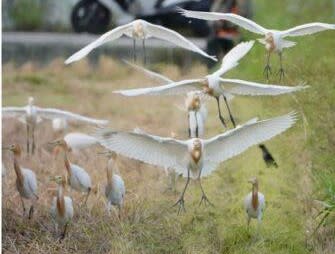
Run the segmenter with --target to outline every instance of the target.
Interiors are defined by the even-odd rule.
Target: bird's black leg
[[[195,119],[196,125],[195,135],[197,139],[199,136],[199,132],[198,125],[197,116],[197,112],[194,112]]]
[[[63,240],[65,238],[68,225],[68,223],[66,223],[64,227],[64,229],[61,235],[60,240]]]
[[[267,80],[269,80],[269,74],[272,74],[270,64],[270,54],[272,53],[268,52],[267,55],[267,59],[265,67],[263,73]]]
[[[22,197],[20,197],[22,205],[23,211],[23,216],[25,216],[26,210],[24,202]]]
[[[84,203],[85,207],[86,206],[88,198],[90,194],[91,190],[91,188],[88,188],[88,190]]]
[[[278,74],[280,78],[280,83],[282,80],[285,76],[285,74],[282,63],[282,52],[279,52],[280,64],[280,68]]]
[[[227,107],[229,113],[230,119],[232,123],[234,128],[236,127],[236,123],[232,115],[228,102],[226,97],[224,96],[223,95],[225,103]]]
[[[184,195],[189,183],[190,179],[190,171],[191,170],[187,169],[187,180],[184,188],[182,193],[180,197],[177,201],[172,207],[174,207],[178,205],[179,205],[178,213],[177,214],[179,215],[182,209],[185,213],[186,212],[184,204]]]
[[[33,125],[31,129],[32,141],[32,154],[34,154],[35,150],[35,128]]]
[[[146,52],[145,43],[145,39],[143,39],[142,42],[143,47],[144,61],[144,65],[146,65]]]
[[[262,153],[263,159],[266,164],[268,167],[273,166],[277,168],[278,166],[275,160],[267,148],[264,144],[260,144],[259,147],[262,151]]]
[[[31,219],[32,219],[32,218],[34,211],[34,207],[32,204],[29,211],[29,215],[28,218]]]
[[[224,119],[221,113],[220,104],[220,97],[218,96],[219,97],[215,97],[217,101],[218,110],[219,114],[219,118],[221,122],[225,128],[227,127],[225,123]]]
[[[133,38],[133,59],[135,63],[136,61],[136,40],[137,39]]]
[[[210,202],[205,193],[202,186],[201,181],[200,175],[199,174],[199,179],[198,177],[200,187],[202,192],[202,196],[199,204],[199,207],[203,202],[205,206],[208,204],[212,206],[214,206],[213,203]]]
[[[30,139],[30,130],[28,122],[26,127],[27,131],[27,153],[29,156],[29,150],[30,144],[29,146],[30,141],[29,143]]]
[[[191,130],[190,117],[190,113],[188,113],[188,135],[190,139],[191,137]]]

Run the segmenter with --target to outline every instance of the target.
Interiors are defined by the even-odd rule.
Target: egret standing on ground
[[[63,151],[65,167],[68,175],[68,182],[71,188],[79,192],[84,193],[82,192],[87,193],[84,203],[86,205],[89,196],[92,188],[91,179],[89,175],[84,169],[77,165],[70,163],[68,156],[69,148],[67,144],[64,140],[65,139],[58,139],[60,140],[53,141],[49,143],[50,145],[61,148],[62,152]]]
[[[32,203],[29,212],[29,219],[31,219],[33,215],[34,209],[34,204],[37,200],[39,198],[37,194],[37,182],[35,173],[31,170],[26,168],[21,168],[19,164],[19,159],[21,155],[21,149],[19,145],[18,144],[14,144],[8,147],[4,147],[3,149],[12,151],[14,156],[14,169],[17,177],[16,182],[16,187],[20,195],[22,205],[23,209],[23,215],[25,215],[26,211],[25,204],[23,199],[27,199],[32,200]]]
[[[24,107],[2,107],[2,117],[17,117],[24,118],[27,128],[27,153],[31,152],[33,155],[35,148],[35,129],[39,119],[44,118],[50,119],[52,120],[56,118],[61,118],[70,121],[80,122],[82,123],[98,125],[104,125],[108,124],[108,120],[101,120],[87,117],[77,114],[57,109],[49,108],[41,108],[34,105],[34,97],[29,97],[28,101],[28,105]],[[32,145],[29,144],[32,143]]]
[[[201,92],[197,91],[191,91],[193,92],[188,92],[185,101],[185,107],[187,108],[188,114],[188,123],[189,125],[188,130],[189,134],[189,138],[193,138],[204,137],[205,129],[205,124],[207,117],[207,109],[204,102],[202,98],[203,97]]]
[[[50,213],[55,223],[55,231],[57,232],[59,226],[63,228],[62,232],[61,237],[60,239],[64,239],[65,237],[68,225],[72,219],[73,217],[74,212],[73,205],[71,197],[67,196],[64,196],[64,190],[66,186],[66,178],[61,176],[57,176],[53,178],[50,180],[54,180],[57,184],[58,185],[57,192],[57,196],[53,198],[51,209]]]
[[[125,25],[120,26],[104,34],[100,37],[68,58],[65,62],[65,64],[69,64],[73,62],[77,61],[81,59],[87,55],[94,49],[108,42],[110,42],[120,38],[121,36],[125,35],[133,39],[133,51],[134,61],[136,61],[136,39],[142,40],[143,48],[144,52],[144,56],[146,55],[145,50],[145,40],[154,37],[174,44],[179,47],[195,52],[213,60],[217,61],[216,57],[210,56],[198,47],[193,43],[178,33],[162,26],[152,24],[146,21],[138,19],[129,23]],[[146,62],[146,56],[143,61]]]
[[[199,180],[199,182],[202,192],[202,197],[200,203],[204,202],[205,204],[209,201],[203,189],[200,181],[201,177],[206,176],[213,172],[218,166],[222,162],[241,153],[250,147],[265,141],[283,132],[292,126],[296,120],[295,114],[291,113],[286,115],[270,119],[246,124],[209,139],[192,138],[185,141],[171,138],[165,138],[144,133],[126,132],[115,131],[108,129],[98,129],[95,134],[101,145],[112,151],[127,157],[165,168],[174,168],[176,172],[182,174],[187,180],[182,193],[175,205],[179,205],[178,214],[181,210],[185,210],[184,205],[184,195],[191,177]]]
[[[252,184],[252,190],[245,198],[244,202],[245,210],[247,214],[247,222],[248,226],[249,226],[251,218],[253,218],[257,219],[259,224],[261,223],[262,217],[265,207],[265,198],[263,194],[259,192],[258,191],[258,187],[259,187],[257,178],[253,176],[248,182]]]
[[[280,60],[280,68],[279,72],[280,78],[284,77],[284,71],[282,63],[282,52],[284,48],[289,48],[295,46],[297,42],[286,40],[286,37],[292,37],[308,35],[327,30],[335,30],[335,24],[330,24],[317,22],[300,25],[286,30],[281,30],[267,29],[261,26],[253,21],[233,13],[204,12],[198,11],[192,11],[186,10],[179,8],[181,14],[186,17],[211,21],[220,20],[226,20],[231,22],[251,32],[262,35],[265,37],[257,40],[261,43],[264,44],[267,51],[267,62],[264,71],[268,80],[271,69],[269,64],[270,58],[270,53],[278,53]]]
[[[118,207],[119,211],[119,218],[121,218],[121,210],[123,206],[124,202],[125,192],[125,185],[123,180],[121,176],[115,173],[119,171],[117,167],[117,161],[116,163],[117,155],[113,152],[109,151],[105,153],[109,159],[107,165],[106,169],[107,183],[105,187],[105,194],[107,201],[107,211],[109,215],[110,213],[111,207],[114,206]]]

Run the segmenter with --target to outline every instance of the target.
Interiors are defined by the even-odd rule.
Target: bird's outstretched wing
[[[238,15],[231,13],[206,12],[196,11],[191,11],[180,8],[179,7],[179,11],[183,16],[191,18],[200,19],[211,21],[220,20],[226,20],[231,22],[251,32],[262,35],[268,32],[268,29],[265,28],[259,25],[253,21]]]
[[[270,139],[275,136],[283,132],[289,128],[295,123],[297,118],[295,113],[289,113],[289,114],[261,121],[248,123],[207,140],[204,141],[205,149],[205,160],[207,160],[219,163],[239,154],[246,150],[250,147],[254,145],[258,144]]]
[[[148,37],[156,37],[156,38],[164,40],[176,45],[179,47],[195,52],[205,57],[214,60],[212,61],[217,61],[217,59],[215,56],[211,56],[209,55],[198,47],[195,44],[188,40],[180,34],[172,30],[159,25],[155,25],[144,21],[146,24],[146,28],[148,33]]]
[[[89,124],[100,125],[106,125],[108,124],[108,120],[103,120],[86,117],[81,115],[70,112],[57,109],[49,108],[42,108],[36,107],[37,113],[37,114],[43,118],[51,119],[51,120],[55,118],[64,118],[69,121],[76,121],[85,123]]]
[[[170,83],[166,85],[161,86],[144,88],[123,90],[113,91],[113,93],[122,94],[120,95],[129,96],[150,95],[179,95],[184,94],[188,92],[201,89],[203,85],[200,83],[204,81],[204,79],[195,79],[191,80],[185,80],[177,82]]]
[[[123,60],[126,64],[139,71],[143,73],[148,77],[153,80],[162,84],[166,84],[174,82],[174,81],[163,75],[152,71],[147,69],[143,67],[130,62],[126,60]]]
[[[297,26],[287,30],[282,31],[281,33],[283,37],[292,36],[290,37],[299,36],[308,35],[312,34],[326,30],[335,30],[335,24],[319,23],[307,23],[309,24],[305,24]]]
[[[223,57],[221,67],[216,71],[211,75],[214,75],[220,76],[222,75],[233,68],[239,64],[239,60],[247,54],[250,50],[254,44],[254,41],[250,41],[246,42],[242,42],[240,43],[232,49]]]
[[[304,89],[309,87],[307,86],[300,85],[296,86],[283,86],[279,85],[265,84],[254,82],[247,81],[243,80],[233,79],[226,79],[220,78],[222,88],[231,94],[238,95],[243,95],[258,96],[267,95],[272,96],[290,93],[298,91]]]
[[[2,110],[2,117],[19,117],[25,114],[26,114],[26,107],[3,107]]]
[[[171,167],[182,171],[186,171],[186,164],[185,157],[188,151],[187,144],[186,142],[170,138],[166,138],[150,135],[141,130],[134,132],[120,132],[107,129],[98,129],[94,135],[98,140],[100,144],[110,150],[127,157],[165,168]]]
[[[121,37],[126,32],[130,29],[131,29],[132,23],[130,23],[125,25],[117,27],[114,29],[102,35],[96,40],[86,46],[77,52],[75,53],[67,59],[66,58],[65,64],[69,64],[73,62],[77,61],[81,59],[87,55],[94,49],[98,47],[107,42],[115,40]]]

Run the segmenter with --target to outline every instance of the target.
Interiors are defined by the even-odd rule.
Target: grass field
[[[22,166],[32,168],[38,176],[40,197],[35,218],[30,221],[22,218],[18,194],[15,188],[15,175],[12,166],[12,158],[7,152],[3,152],[3,160],[8,169],[3,184],[2,215],[2,249],[4,253],[236,253],[335,253],[335,216],[328,216],[323,225],[315,231],[320,221],[316,214],[323,208],[317,200],[334,203],[335,180],[335,112],[335,75],[334,32],[324,32],[313,36],[294,39],[299,45],[284,52],[284,61],[287,74],[284,84],[295,85],[303,81],[310,85],[309,89],[295,95],[270,98],[235,98],[231,107],[241,124],[256,115],[262,119],[277,116],[294,110],[299,112],[299,121],[292,129],[266,143],[278,162],[279,168],[266,168],[258,149],[254,148],[222,164],[216,172],[203,180],[203,186],[215,207],[199,207],[200,188],[193,182],[185,195],[187,213],[178,216],[175,209],[169,207],[178,199],[178,193],[166,192],[167,178],[163,170],[121,157],[118,162],[127,189],[124,214],[121,222],[116,215],[110,217],[106,214],[102,189],[105,182],[106,159],[95,154],[102,148],[96,148],[78,156],[70,156],[71,160],[86,168],[93,179],[94,193],[89,199],[87,208],[79,205],[83,197],[74,193],[75,217],[70,227],[68,237],[61,243],[57,242],[49,215],[49,208],[56,186],[49,181],[49,176],[62,174],[66,171],[60,158],[54,158],[45,147],[46,142],[56,139],[49,122],[43,122],[38,128],[38,151],[34,157],[28,158],[24,155],[21,160]],[[102,57],[98,66],[93,68],[84,61],[65,67],[61,58],[46,66],[38,67],[31,62],[17,68],[12,64],[3,65],[3,106],[25,105],[28,96],[34,96],[37,105],[64,109],[98,118],[110,118],[112,128],[126,130],[139,127],[153,134],[167,136],[174,130],[179,138],[187,138],[187,122],[185,113],[172,106],[183,102],[183,98],[125,98],[111,94],[114,89],[154,85],[139,73],[128,68],[115,60]],[[256,0],[255,5],[255,20],[261,24],[276,24],[275,28],[287,28],[294,25],[315,21],[334,23],[332,1],[274,1]],[[256,222],[248,231],[242,204],[244,197],[251,189],[247,181],[252,176],[258,176],[260,183],[260,191],[264,193],[267,201],[264,219],[259,234],[256,234]],[[253,49],[227,77],[232,77],[263,82],[264,48],[257,42]],[[206,66],[196,65],[184,75],[175,65],[158,64],[150,67],[174,79],[195,78],[207,74]],[[18,143],[25,145],[25,127],[15,120],[4,120],[2,127],[3,144]],[[224,131],[217,118],[214,100],[208,102],[209,112],[206,137],[210,137]],[[279,68],[278,59],[273,56],[272,61],[274,70]],[[184,179],[179,179],[177,186],[179,192],[183,186]],[[256,38],[252,34],[244,33],[244,39]],[[93,129],[81,127],[81,131],[90,133]],[[274,76],[270,81],[275,82],[278,78]]]

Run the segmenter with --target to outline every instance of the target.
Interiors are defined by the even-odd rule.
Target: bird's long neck
[[[258,208],[259,201],[258,198],[258,185],[257,183],[253,185],[252,192],[252,205],[255,210]]]
[[[107,175],[107,181],[108,185],[110,185],[111,187],[112,183],[112,178],[114,173],[113,166],[114,162],[111,158],[108,162],[106,171]]]
[[[68,158],[68,154],[66,149],[64,149],[64,161],[67,172],[70,177],[71,175],[71,169],[70,162]]]
[[[65,202],[64,197],[63,188],[61,184],[58,185],[57,196],[57,209],[60,216],[64,216],[65,214]]]
[[[19,155],[15,154],[14,155],[14,169],[17,176],[17,179],[20,186],[24,185],[23,184],[23,174],[21,168],[19,164]]]

